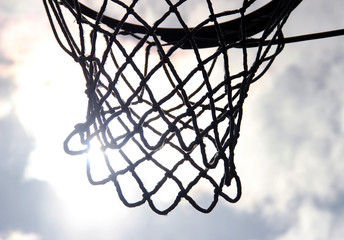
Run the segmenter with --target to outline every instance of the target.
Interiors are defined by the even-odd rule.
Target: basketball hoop
[[[237,202],[241,196],[241,183],[234,164],[234,152],[239,136],[244,102],[251,84],[262,77],[282,50],[285,43],[282,29],[290,14],[302,0],[274,0],[252,12],[257,0],[243,0],[239,9],[224,9],[220,12],[215,11],[211,0],[202,2],[207,8],[208,14],[197,26],[190,26],[180,13],[186,1],[164,1],[167,10],[151,23],[135,9],[139,1],[110,1],[104,0],[97,10],[75,0],[43,0],[54,34],[61,48],[81,65],[86,81],[86,93],[88,97],[88,105],[86,121],[78,124],[65,141],[65,151],[71,155],[88,153],[92,142],[98,141],[103,156],[96,160],[103,162],[110,173],[103,179],[95,180],[92,174],[93,163],[89,160],[87,171],[89,181],[93,184],[103,184],[113,182],[120,198],[126,206],[133,207],[148,203],[152,210],[160,214],[166,214],[174,209],[183,198],[199,211],[207,213],[214,208],[220,197],[231,203]],[[211,200],[205,207],[193,192],[202,182],[214,193]],[[171,201],[163,207],[159,207],[155,198],[166,186],[171,186]],[[124,178],[129,178],[135,184],[140,194],[132,198],[126,194]],[[70,142],[76,138],[85,146],[81,149],[72,149]],[[169,28],[162,25],[170,18],[174,18],[176,24],[176,28]],[[107,15],[115,7],[124,13],[114,17]],[[146,175],[153,175],[156,179],[154,184],[147,180]]]

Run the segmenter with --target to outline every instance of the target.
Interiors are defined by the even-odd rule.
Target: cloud
[[[238,168],[243,180],[244,192],[243,197],[239,205],[242,210],[254,212],[258,209],[267,220],[278,216],[279,221],[284,222],[285,232],[280,235],[280,239],[331,239],[330,236],[337,236],[342,226],[337,220],[343,218],[344,164],[342,160],[344,153],[343,121],[344,109],[342,70],[344,63],[344,49],[341,45],[341,39],[327,39],[325,45],[318,41],[286,46],[285,51],[277,60],[270,73],[258,83],[252,86],[253,97],[249,94],[245,117],[240,141],[245,141],[245,147],[239,143],[239,149]]]
[[[214,211],[208,214],[199,213],[194,209],[190,208],[189,204],[186,205],[182,204],[178,207],[166,217],[157,216],[144,206],[139,211],[140,214],[135,213],[136,218],[132,218],[130,222],[131,230],[122,233],[121,239],[149,239],[153,240],[158,239],[179,239],[183,240],[192,239],[198,239],[203,240],[216,238],[217,239],[257,239],[258,235],[260,239],[273,239],[281,233],[283,229],[281,225],[277,222],[270,222],[260,216],[259,213],[251,213],[249,214],[237,211],[235,205],[228,206],[227,204],[220,203]]]
[[[11,94],[12,94],[15,87],[13,83],[10,79],[4,78],[3,79],[0,72],[0,106],[1,104],[0,113],[0,119],[8,114],[11,110],[13,106],[11,99]]]
[[[0,222],[0,232],[10,232],[14,230],[18,230],[29,233],[35,233],[43,237],[43,239],[59,239],[61,236],[57,229],[61,227],[59,204],[51,188],[47,183],[37,180],[28,180],[24,178],[25,169],[27,165],[29,153],[33,148],[33,139],[27,136],[25,132],[14,115],[10,114],[0,120],[0,127],[1,131],[0,138],[0,189],[1,193],[0,198],[0,211],[1,215]]]
[[[310,239],[317,240],[328,239],[328,236],[330,236],[331,227],[333,220],[332,214],[326,210],[319,209],[319,207],[315,206],[312,203],[306,202],[301,205],[301,206],[296,213],[295,223],[288,229],[288,231],[276,239],[280,240],[303,239]]]
[[[344,116],[343,105],[344,101],[342,75],[344,50],[341,46],[341,38],[287,46],[264,78],[253,85],[246,103],[241,137],[237,151],[238,172],[243,180],[244,195],[238,204],[220,203],[211,214],[199,214],[189,205],[181,205],[167,217],[156,216],[146,205],[136,209],[119,208],[115,205],[119,203],[113,186],[89,188],[87,194],[79,192],[82,187],[76,183],[86,179],[67,182],[72,186],[70,195],[66,197],[63,207],[56,194],[57,190],[46,182],[24,178],[29,156],[35,147],[35,140],[27,134],[12,111],[8,111],[0,120],[0,237],[14,236],[13,231],[29,237],[44,239],[168,239],[229,239],[292,239],[305,238],[342,239],[344,226],[343,160],[344,150],[343,128]],[[20,3],[15,1],[10,3],[0,3],[1,50],[0,54],[1,70],[8,69],[24,60],[27,52],[37,48],[47,52],[50,48],[37,47],[37,40],[45,37],[45,30],[39,29],[37,23],[45,19],[42,4],[31,1]],[[288,34],[312,32],[320,28],[330,28],[334,22],[339,25],[343,22],[340,0],[330,4],[305,0],[290,19]],[[0,88],[1,97],[8,99],[15,88],[12,72],[1,75]],[[37,112],[50,110],[56,112],[61,106],[57,103],[48,109],[37,106]],[[47,114],[57,122],[50,121],[47,128],[66,120]],[[72,89],[70,80],[62,92],[66,98],[66,91]],[[99,194],[98,188],[108,192],[107,198]],[[30,13],[25,16],[25,6],[30,5]],[[48,165],[56,164],[59,159],[54,162],[44,162]],[[313,19],[322,19],[316,25]],[[48,93],[49,100],[56,95]],[[67,116],[78,115],[72,111]],[[63,171],[63,179],[69,173]],[[22,28],[28,31],[17,33]],[[66,168],[71,167],[72,163],[67,163]],[[34,118],[37,113],[29,112]],[[48,157],[53,153],[49,152],[44,156]],[[68,77],[67,73],[59,82]],[[45,128],[39,123],[39,129]],[[40,11],[37,15],[32,13]]]

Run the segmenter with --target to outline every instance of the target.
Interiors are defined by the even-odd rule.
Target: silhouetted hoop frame
[[[96,185],[112,181],[122,202],[129,207],[135,207],[147,202],[154,212],[161,214],[166,214],[174,209],[183,198],[199,211],[206,213],[214,208],[220,197],[231,203],[237,202],[242,194],[240,178],[237,174],[234,162],[234,151],[239,135],[244,103],[250,84],[261,78],[284,47],[284,40],[282,29],[290,14],[302,0],[274,0],[254,12],[246,14],[255,0],[243,0],[241,8],[215,13],[210,0],[205,1],[209,11],[209,17],[196,26],[188,27],[178,10],[185,1],[179,1],[174,4],[168,0],[164,1],[169,7],[166,13],[150,25],[134,11],[137,0],[128,5],[120,1],[112,0],[111,3],[127,10],[120,20],[104,15],[109,1],[105,0],[97,12],[75,0],[43,0],[45,8],[55,36],[62,49],[81,65],[86,81],[86,93],[88,97],[88,107],[86,121],[78,124],[67,138],[64,145],[66,152],[73,155],[88,153],[92,142],[95,138],[101,146],[102,158],[97,160],[105,163],[110,175],[100,180],[95,180],[92,173],[92,162],[88,160],[87,173],[89,181]],[[194,55],[195,64],[187,67],[191,70],[184,76],[178,72],[173,58],[181,51],[191,51]],[[202,181],[213,189],[214,195],[210,203],[205,208],[192,193]],[[176,190],[174,199],[166,207],[157,207],[155,198],[167,184],[173,185]],[[241,49],[242,60],[242,69],[233,75],[230,71],[229,54],[233,48]],[[128,200],[128,196],[123,192],[126,184],[120,181],[125,177],[131,178],[142,195],[135,200]],[[148,164],[160,175],[154,186],[147,187],[149,181],[144,178],[141,169],[147,169]],[[161,28],[161,23],[170,15],[175,16],[181,28]],[[185,165],[198,173],[186,180],[177,174]],[[69,144],[77,136],[85,148],[80,150],[71,150]],[[223,78],[220,82],[213,72],[220,64]],[[122,36],[130,38],[135,43],[133,48],[126,48],[128,41],[122,41]],[[139,63],[135,58],[144,51],[144,66],[140,68]],[[251,64],[249,60],[248,48],[255,48],[255,55]],[[227,191],[234,179],[236,190],[234,196]],[[161,151],[174,157],[167,161],[163,158],[158,157]],[[225,22],[220,21],[223,16],[239,16],[233,20]],[[96,48],[101,40],[106,46],[101,53]],[[134,17],[140,24],[127,23],[128,16]],[[78,41],[70,29],[78,25]],[[157,84],[155,78],[159,78],[159,84],[168,84],[153,91]],[[151,60],[154,53],[160,58],[155,62]],[[107,65],[112,66],[115,71],[112,76]],[[117,167],[117,161],[125,163],[124,167]],[[209,53],[203,54],[202,49],[211,49]],[[67,15],[73,19],[70,23],[65,19]],[[130,75],[127,69],[131,69],[135,76]],[[88,52],[86,41],[91,46]],[[166,79],[160,81],[162,73]],[[133,156],[134,148],[138,155]],[[222,174],[218,177],[218,168]],[[170,90],[162,95],[165,89]]]

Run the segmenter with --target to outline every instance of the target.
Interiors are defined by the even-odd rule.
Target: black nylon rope
[[[183,18],[179,10],[186,1],[182,0],[175,3],[165,0],[168,10],[151,26],[135,11],[139,1],[135,0],[129,5],[117,0],[104,0],[99,11],[95,12],[75,0],[43,0],[53,31],[59,45],[77,62],[81,65],[86,81],[86,93],[88,97],[88,105],[86,121],[78,124],[66,139],[64,146],[67,153],[74,155],[89,152],[94,141],[99,142],[102,155],[96,162],[105,164],[108,172],[107,176],[97,179],[94,175],[94,160],[88,159],[87,168],[87,176],[91,184],[97,185],[113,182],[121,200],[127,207],[135,207],[147,203],[157,214],[166,214],[171,211],[184,199],[196,209],[205,213],[212,211],[221,197],[228,202],[238,202],[242,193],[241,184],[234,161],[234,152],[239,136],[244,102],[251,84],[261,78],[271,65],[277,55],[281,52],[286,41],[282,33],[282,28],[293,9],[299,4],[301,0],[274,0],[252,13],[248,13],[251,5],[257,1],[243,0],[241,8],[222,12],[215,12],[211,0],[204,0],[210,15],[198,26],[190,28]],[[110,3],[126,10],[121,20],[115,20],[103,15]],[[182,28],[176,29],[168,29],[159,27],[169,16],[174,16]],[[178,59],[183,58],[184,54],[192,54],[187,66],[179,66]],[[78,137],[83,149],[74,150],[71,141]],[[134,25],[126,22],[129,17],[134,18],[143,25]],[[234,16],[234,20],[222,24],[221,17]],[[162,192],[167,192],[168,200],[163,201],[158,200],[166,195]],[[232,56],[242,56],[235,61]],[[204,26],[210,22],[212,26]]]

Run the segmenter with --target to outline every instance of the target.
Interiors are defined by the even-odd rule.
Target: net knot
[[[187,191],[185,189],[181,189],[179,193],[178,192],[178,197],[181,198],[183,198],[187,196]]]
[[[147,161],[151,161],[153,158],[152,157],[152,153],[146,153],[145,158]]]
[[[188,108],[186,113],[187,113],[188,116],[192,117],[194,115],[194,111],[193,108]]]
[[[207,176],[207,170],[201,170],[199,174],[199,176],[203,178]]]
[[[184,153],[183,159],[186,160],[190,160],[191,157],[190,156],[188,153]]]
[[[177,131],[177,127],[175,125],[171,124],[170,124],[168,128],[170,132],[174,132]]]
[[[168,178],[172,178],[173,176],[172,172],[171,171],[167,171],[165,174],[165,177]]]
[[[109,174],[108,179],[113,182],[116,182],[117,180],[117,173],[115,172],[113,172]]]
[[[131,112],[129,110],[129,108],[127,104],[125,104],[121,106],[121,108],[122,112],[127,113]]]
[[[209,14],[208,20],[209,18],[209,22],[215,22],[216,18],[216,16],[212,14],[210,16]]]
[[[222,193],[222,188],[218,186],[214,188],[214,194],[216,195],[220,195],[218,194]]]
[[[146,80],[141,80],[139,85],[140,85],[141,88],[144,88],[146,85]]]
[[[135,133],[142,133],[143,131],[142,127],[139,125],[135,125],[134,130]]]
[[[150,199],[151,195],[147,192],[145,192],[142,194],[142,198],[146,200]]]
[[[159,104],[155,103],[154,103],[152,107],[152,109],[155,113],[156,112],[160,111],[160,107]]]
[[[173,13],[178,12],[177,8],[173,5],[170,5],[169,10],[172,14]]]
[[[88,130],[88,126],[86,124],[82,123],[79,123],[74,126],[76,127],[74,127],[77,132],[86,132]]]
[[[203,70],[204,68],[204,64],[200,62],[200,63],[197,64],[197,69],[199,70]]]
[[[199,134],[198,133],[195,139],[196,143],[202,145],[202,147],[205,147],[203,141],[203,137]]]
[[[177,85],[176,88],[176,89],[180,91],[183,90],[184,86],[184,85],[185,84],[181,83]]]
[[[131,7],[129,7],[125,10],[127,10],[127,12],[129,15],[134,13],[134,9]]]

